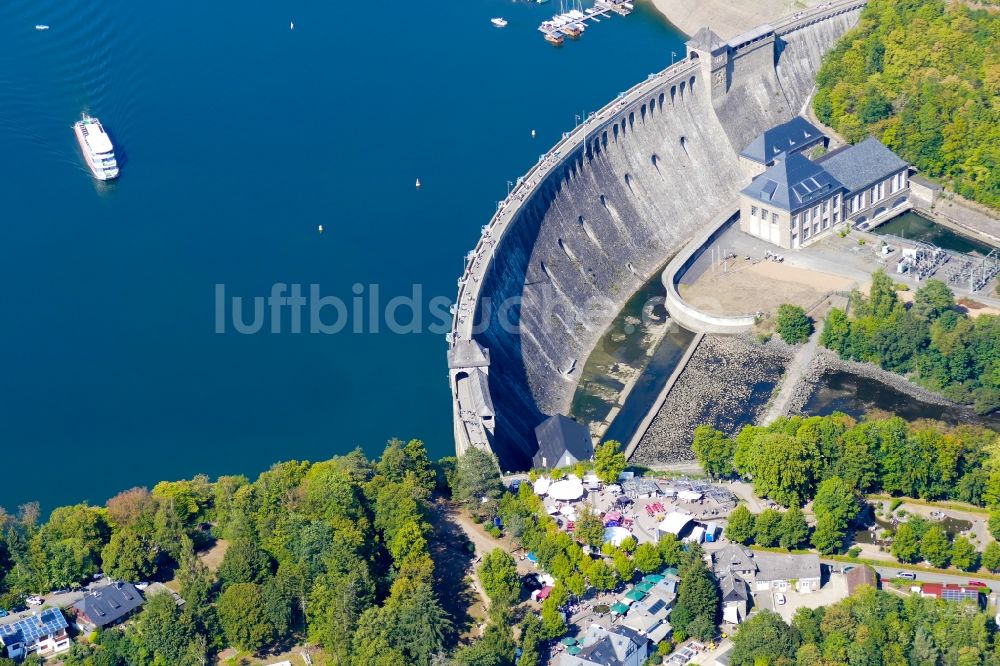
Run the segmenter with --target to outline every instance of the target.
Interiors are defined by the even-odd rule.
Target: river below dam
[[[962,253],[969,253],[983,255],[989,254],[994,248],[985,242],[967,237],[924,216],[912,211],[909,211],[875,228],[872,232],[879,235],[892,235],[912,240],[916,240],[930,243],[944,249]]]
[[[582,38],[553,49],[536,29],[559,5],[500,0],[429,6],[417,3],[211,3],[9,0],[0,4],[0,125],[8,152],[1,168],[6,194],[0,234],[0,275],[6,288],[4,342],[0,349],[0,441],[6,455],[0,507],[40,499],[44,508],[82,501],[101,503],[122,489],[201,474],[256,474],[280,459],[324,459],[360,446],[375,456],[390,437],[424,439],[433,458],[454,452],[443,324],[466,256],[509,186],[585,114],[684,55],[683,37],[643,1],[629,17],[613,16],[589,27]],[[101,118],[115,142],[122,169],[119,181],[100,185],[88,173],[70,127],[84,111]],[[308,298],[314,295],[344,303],[351,321],[337,333],[316,330],[307,313],[297,329],[291,310],[266,311],[252,334],[257,299],[284,298],[298,285]],[[396,296],[414,303],[397,313],[404,330],[391,329],[382,316]],[[370,23],[377,14],[393,17],[375,32]],[[44,456],[44,467],[21,456],[30,451]],[[510,21],[503,30],[489,23],[497,15]]]
[[[956,406],[934,404],[919,400],[879,381],[844,371],[831,371],[823,374],[801,412],[808,415],[826,415],[836,411],[843,412],[855,418],[861,418],[865,413],[875,410],[893,413],[909,421],[923,418],[943,421],[951,425],[974,424],[985,426],[1000,432],[1000,411],[985,416],[977,415],[970,409]]]

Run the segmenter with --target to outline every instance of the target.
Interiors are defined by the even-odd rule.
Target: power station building
[[[855,145],[840,148],[812,161],[802,153],[808,149],[825,144],[827,138],[805,119],[795,118],[758,135],[740,155],[741,165],[748,174],[763,169],[740,193],[740,229],[783,248],[792,249],[807,246],[828,232],[847,223],[863,228],[906,205],[909,200],[909,165],[875,138],[871,137]]]

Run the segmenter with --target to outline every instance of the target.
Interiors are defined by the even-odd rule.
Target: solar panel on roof
[[[666,604],[663,600],[658,600],[648,608],[649,613],[654,614],[658,612],[664,608]]]

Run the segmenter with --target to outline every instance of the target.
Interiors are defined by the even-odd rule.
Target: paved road
[[[1000,588],[1000,583],[989,579],[977,579],[974,573],[943,574],[935,572],[903,569],[889,563],[885,566],[873,566],[884,582],[896,578],[896,574],[901,571],[911,571],[915,573],[919,582],[931,582],[963,584],[967,585],[971,580],[981,580],[988,585]],[[851,564],[833,560],[821,559],[821,563],[829,565],[836,570]]]
[[[17,613],[13,613],[4,618],[0,618],[0,625],[9,624],[28,617],[46,607],[67,607],[82,599],[84,592],[82,590],[59,594],[50,594],[43,597],[45,604],[41,606],[28,606],[28,610]]]

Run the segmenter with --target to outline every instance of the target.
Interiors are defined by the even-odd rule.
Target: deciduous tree
[[[600,444],[595,451],[594,466],[595,472],[602,482],[608,484],[616,482],[627,466],[627,461],[621,449],[621,443],[613,440],[609,440]]]
[[[733,459],[736,443],[724,433],[707,425],[700,425],[695,430],[692,445],[692,449],[704,470],[712,478],[723,478],[734,474]]]
[[[937,526],[933,526],[924,534],[920,544],[920,555],[934,566],[938,568],[943,568],[948,565],[951,555],[951,550],[947,536],[943,530]]]
[[[801,307],[789,304],[781,304],[778,309],[776,321],[776,329],[783,341],[789,344],[799,344],[808,341],[813,329],[812,322]]]
[[[804,515],[800,507],[794,505],[782,515],[781,523],[779,527],[779,543],[783,548],[792,549],[798,549],[808,542],[809,534],[809,528]]]
[[[725,529],[725,535],[732,541],[746,545],[752,542],[755,532],[755,517],[746,506],[741,504],[734,509],[729,516],[727,525]]]
[[[492,602],[510,607],[517,601],[520,591],[520,579],[518,575],[516,562],[512,556],[502,549],[497,548],[486,554],[478,570],[479,578],[487,594]]]

